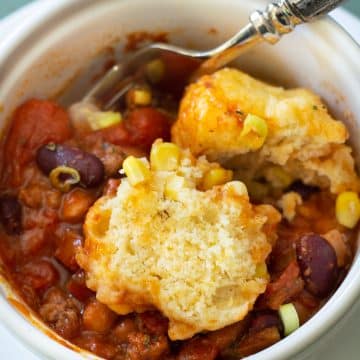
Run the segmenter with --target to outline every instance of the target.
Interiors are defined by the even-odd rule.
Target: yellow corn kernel
[[[291,185],[294,179],[286,172],[280,167],[276,166],[272,166],[274,167],[270,167],[265,170],[265,177],[268,182],[270,182],[273,187],[276,188],[284,189]]]
[[[145,182],[150,179],[151,174],[150,171],[144,162],[140,159],[133,156],[129,156],[124,160],[123,165],[123,169],[131,185],[135,186],[136,185]]]
[[[97,130],[103,129],[117,124],[121,122],[122,121],[122,117],[120,113],[118,112],[110,112],[112,111],[104,112],[98,111],[96,112],[90,112],[87,118],[89,124],[92,130],[96,131]]]
[[[148,79],[151,83],[155,84],[160,82],[164,76],[165,72],[165,66],[162,60],[158,59],[155,59],[147,64],[146,67],[146,75]]]
[[[262,118],[252,114],[248,114],[244,121],[243,128],[241,133],[241,137],[246,137],[246,142],[252,150],[256,150],[263,146],[268,134],[268,127],[266,121]]]
[[[246,185],[243,182],[239,181],[231,181],[227,183],[226,183],[225,187],[227,190],[231,190],[235,195],[242,196],[248,196],[248,193]]]
[[[202,189],[206,191],[212,188],[217,185],[221,185],[226,183],[232,180],[233,174],[231,170],[226,170],[222,168],[215,168],[210,170],[205,174],[205,175],[202,181]]]
[[[152,95],[150,91],[146,89],[134,89],[132,95],[132,103],[133,101],[134,105],[141,106],[146,106],[151,104],[152,100]]]
[[[167,199],[176,201],[179,200],[179,195],[181,191],[187,187],[187,183],[185,178],[183,177],[174,175],[168,178],[165,185],[164,194]]]
[[[354,192],[344,192],[339,194],[336,200],[336,217],[338,222],[342,225],[346,227],[351,229],[355,227],[358,222],[360,218],[360,200],[358,194]]]
[[[161,142],[157,142],[153,144],[150,155],[150,161],[152,169],[156,170],[165,171],[170,171],[175,170],[178,168],[180,160],[180,150],[178,146],[172,143]]]

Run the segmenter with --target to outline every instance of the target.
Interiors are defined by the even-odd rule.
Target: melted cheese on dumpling
[[[80,266],[85,269],[87,276],[87,285],[96,292],[99,300],[120,314],[157,308],[169,319],[169,335],[172,340],[185,339],[204,330],[215,330],[243,319],[252,308],[257,297],[264,292],[268,281],[265,260],[270,252],[275,236],[275,228],[280,219],[279,213],[269,205],[256,206],[250,205],[245,185],[240,182],[230,182],[205,191],[198,190],[204,176],[209,170],[220,168],[218,164],[208,162],[204,157],[197,159],[193,158],[188,151],[182,151],[179,167],[172,171],[156,171],[150,168],[151,177],[143,183],[132,185],[127,179],[123,179],[114,198],[103,197],[90,209],[85,222],[85,244],[77,256]],[[166,192],[167,185],[174,179],[181,180],[176,188],[176,200],[173,193]],[[166,193],[173,194],[168,199]]]
[[[268,166],[275,164],[292,176],[307,183],[330,189],[334,194],[347,190],[359,191],[359,180],[354,168],[354,161],[351,154],[351,148],[344,144],[348,137],[348,133],[343,123],[332,118],[318,96],[306,89],[287,90],[265,84],[238,70],[226,68],[212,74],[204,76],[195,83],[189,86],[182,100],[178,118],[172,129],[172,140],[182,147],[189,148],[195,156],[206,155],[209,159],[230,165],[244,173],[251,178],[261,177]],[[256,115],[266,121],[268,133],[263,146],[255,151],[252,147],[251,136],[241,136],[247,114]]]

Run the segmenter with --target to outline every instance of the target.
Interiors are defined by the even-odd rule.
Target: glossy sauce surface
[[[151,105],[137,108],[125,107],[124,121],[109,128],[92,132],[78,133],[72,128],[67,111],[51,101],[31,100],[20,106],[15,112],[1,148],[2,168],[0,195],[0,253],[9,275],[27,304],[57,333],[77,345],[107,359],[153,360],[162,359],[236,359],[258,352],[283,338],[282,324],[276,312],[281,304],[294,303],[302,323],[308,320],[324,303],[344,277],[352,259],[351,242],[354,233],[345,230],[337,223],[334,211],[335,198],[328,193],[301,184],[294,190],[302,195],[303,201],[293,222],[282,221],[278,229],[278,240],[268,260],[271,281],[266,291],[258,300],[254,309],[243,321],[214,332],[199,335],[187,341],[171,342],[167,336],[167,319],[156,311],[119,316],[95,299],[95,294],[86,287],[84,274],[77,264],[75,258],[76,249],[83,243],[82,225],[87,211],[101,194],[113,195],[121,179],[118,172],[125,157],[129,154],[147,155],[152,142],[158,138],[169,139],[174,110],[184,83],[179,80],[192,71],[193,65],[177,63],[168,58],[168,75],[162,83],[153,89],[155,96]],[[54,152],[61,150],[68,164],[80,169],[81,183],[67,192],[61,192],[53,186],[49,179],[50,170],[59,164]],[[336,264],[340,256],[323,237],[331,231],[335,231],[335,242],[343,241],[342,265]],[[103,165],[99,165],[88,157],[95,157]],[[90,165],[83,167],[86,158]]]

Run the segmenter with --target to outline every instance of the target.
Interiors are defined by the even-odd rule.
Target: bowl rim
[[[328,301],[325,306],[318,311],[310,321],[300,327],[297,331],[278,343],[260,352],[248,357],[249,360],[256,360],[273,359],[279,360],[293,357],[306,349],[320,338],[325,335],[326,331],[334,327],[358,299],[360,292],[360,256],[356,256],[344,281]],[[65,347],[58,342],[51,339],[42,331],[32,325],[28,320],[8,303],[6,287],[0,281],[0,308],[6,311],[0,311],[1,322],[32,352],[36,349],[39,353],[55,359],[60,358],[74,360],[78,359],[82,354],[88,358],[96,359],[97,357],[87,353],[77,353]],[[22,17],[21,26],[14,26],[11,30],[3,39],[0,45],[0,64],[4,62],[26,39],[28,35],[50,22],[52,18],[81,5],[86,6],[87,2],[83,0],[79,0],[75,3],[71,0],[59,0],[55,2],[50,2],[46,0],[36,0],[35,2],[26,6],[21,11],[25,12],[28,8],[37,6],[37,11],[32,13],[32,17]],[[337,21],[330,17],[327,17],[318,22],[317,26],[325,30],[330,34],[335,32],[338,36],[342,36],[344,42],[342,46],[349,48],[360,56],[360,45],[352,37]],[[316,28],[310,23],[309,29],[316,32]]]

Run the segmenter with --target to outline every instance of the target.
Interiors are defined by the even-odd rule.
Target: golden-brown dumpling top
[[[125,171],[130,176],[122,180],[115,197],[103,197],[90,209],[85,222],[85,244],[77,256],[80,266],[85,269],[87,276],[87,286],[97,292],[97,299],[120,314],[157,308],[169,319],[169,335],[172,340],[185,339],[204,330],[216,330],[243,319],[252,308],[257,297],[265,291],[268,280],[265,260],[270,252],[275,236],[276,225],[280,220],[280,214],[270,205],[254,206],[250,204],[245,184],[233,180],[222,185],[216,185],[230,180],[231,175],[215,163],[210,163],[203,157],[195,159],[190,153],[171,146],[167,148],[176,157],[166,158],[162,150],[157,152],[156,147],[169,144],[157,142],[153,147],[150,165],[147,161],[133,158],[124,164]]]
[[[181,103],[178,118],[172,130],[172,138],[175,143],[191,150],[195,156],[205,155],[211,160],[227,163],[236,168],[245,170],[248,176],[260,177],[269,165],[278,165],[295,178],[300,178],[306,183],[330,188],[331,192],[338,193],[347,190],[359,190],[359,180],[354,169],[354,161],[351,155],[351,149],[344,144],[349,135],[343,123],[332,118],[318,96],[306,89],[286,90],[263,83],[238,70],[227,68],[210,75],[203,76],[195,83],[189,86]],[[244,122],[248,114],[258,116],[266,122],[266,132],[264,132],[264,143],[254,147],[254,134],[250,132],[244,133]]]

